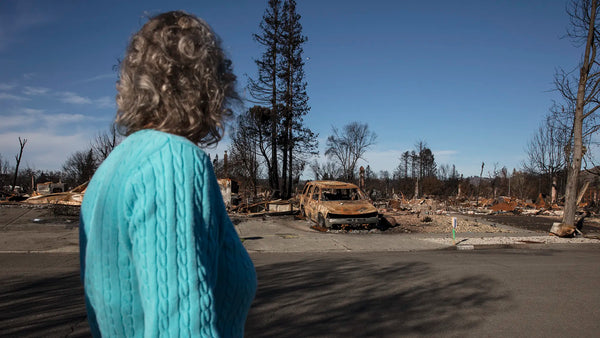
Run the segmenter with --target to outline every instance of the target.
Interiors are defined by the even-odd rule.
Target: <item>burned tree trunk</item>
[[[557,192],[558,180],[556,174],[553,174],[552,179],[551,198],[551,203],[554,204],[557,202]]]
[[[597,46],[599,41],[595,25],[597,13],[597,0],[584,0],[573,4],[573,11],[569,13],[575,30],[571,35],[575,38],[585,37],[585,50],[580,70],[575,103],[575,110],[573,116],[573,145],[571,161],[568,170],[567,182],[565,194],[565,207],[562,222],[557,227],[553,227],[550,231],[560,236],[570,236],[575,230],[575,220],[577,207],[578,187],[578,181],[581,168],[583,153],[583,121],[599,108],[598,104],[584,112],[588,103],[597,103],[598,86],[600,81],[598,77],[598,72],[593,73],[592,69],[596,61]],[[567,98],[572,97],[564,94],[569,90],[568,82],[563,78],[563,82],[558,84],[560,92]]]
[[[478,183],[476,197],[476,207],[479,207],[479,197],[480,189],[482,178],[482,176],[484,168],[484,162],[482,162],[481,170]]]
[[[22,141],[20,137],[19,136],[20,149],[19,154],[15,156],[16,161],[16,165],[14,177],[11,191],[14,192],[17,181],[18,175],[19,166],[21,161],[22,156],[25,145],[27,143],[27,139],[23,139]]]
[[[414,199],[420,198],[419,197],[419,193],[420,189],[419,184],[419,176],[417,176],[415,181],[414,192]]]

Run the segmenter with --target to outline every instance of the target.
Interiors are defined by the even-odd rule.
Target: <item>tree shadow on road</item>
[[[273,264],[257,267],[259,287],[246,324],[246,337],[297,337],[350,336],[355,337],[374,336],[429,335],[459,335],[483,322],[485,316],[510,305],[509,294],[497,281],[481,275],[474,275],[453,279],[430,268],[428,264],[420,262],[406,262],[388,266],[356,258],[314,259]]]
[[[0,280],[0,337],[89,337],[90,333],[86,320],[86,314],[82,288],[78,272],[68,272],[56,276],[43,278],[30,276],[21,278],[15,278]]]
[[[246,324],[246,337],[308,337],[341,336],[360,337],[367,336],[436,335],[460,335],[484,322],[486,316],[505,309],[511,305],[509,294],[498,281],[482,275],[453,277],[431,268],[428,264],[416,261],[388,264],[352,257],[314,258],[257,266],[259,288]],[[45,278],[32,276],[0,279],[0,336],[19,337],[88,337],[89,333],[81,284],[78,272],[68,272]]]

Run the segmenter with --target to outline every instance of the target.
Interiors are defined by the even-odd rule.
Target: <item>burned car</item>
[[[336,181],[311,181],[307,182],[299,198],[301,214],[324,228],[335,228],[343,225],[372,227],[377,225],[379,217],[377,210],[362,191],[354,184]]]

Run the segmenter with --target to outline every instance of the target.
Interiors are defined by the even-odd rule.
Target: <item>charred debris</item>
[[[494,198],[456,197],[443,198],[428,196],[417,198],[407,198],[401,192],[388,198],[370,198],[370,202],[377,208],[380,221],[376,228],[384,230],[398,226],[401,215],[414,215],[422,222],[427,223],[433,216],[456,214],[470,216],[496,215],[500,214],[513,215],[525,215],[533,217],[554,217],[558,220],[563,214],[562,201],[550,203],[550,197],[539,194],[537,200],[528,200],[504,196]],[[299,219],[303,218],[300,211],[299,193],[290,199],[272,198],[276,195],[268,189],[260,189],[255,193],[241,188],[237,181],[232,179],[219,179],[218,181],[227,210],[234,217],[262,217],[292,215]],[[0,204],[19,204],[25,206],[73,208],[79,208],[87,187],[87,182],[68,191],[64,191],[64,185],[60,183],[45,182],[37,185],[37,190],[30,194],[25,194],[17,189],[13,192],[3,189]],[[598,217],[598,192],[584,184],[578,198],[578,227],[574,233],[554,235],[565,237],[581,235],[581,231],[586,218]]]

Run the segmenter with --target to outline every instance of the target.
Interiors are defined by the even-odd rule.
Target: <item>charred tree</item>
[[[401,157],[397,172],[399,177],[408,178],[408,172],[410,167],[412,185],[413,183],[413,198],[417,198],[423,194],[423,180],[426,178],[432,178],[436,176],[437,172],[437,165],[435,162],[434,154],[424,141],[418,141],[415,145],[415,149],[409,152],[409,151],[404,152]]]
[[[376,141],[377,135],[369,129],[366,123],[353,122],[344,126],[341,132],[336,128],[332,127],[333,135],[330,135],[327,139],[325,155],[332,160],[337,161],[343,171],[344,179],[350,182],[354,181],[356,165],[359,159],[364,159],[364,155],[367,149],[374,145]]]
[[[280,188],[278,165],[278,143],[280,112],[278,83],[279,61],[279,53],[283,26],[280,0],[269,0],[267,8],[260,24],[260,33],[253,35],[254,40],[265,49],[260,59],[255,60],[258,70],[258,75],[256,79],[249,79],[249,91],[255,102],[270,107],[270,117],[269,121],[270,141],[268,174],[270,187],[275,194],[279,194]]]
[[[397,172],[399,177],[406,178],[404,179],[408,178],[408,174],[410,159],[410,153],[409,151],[405,151],[401,156],[400,161]]]
[[[286,0],[283,5],[282,16],[283,25],[282,30],[280,51],[281,57],[279,77],[281,85],[281,96],[280,101],[283,105],[282,114],[281,136],[282,166],[282,194],[285,199],[291,197],[293,181],[295,180],[294,169],[296,160],[304,161],[300,153],[315,153],[317,144],[316,137],[303,123],[303,118],[310,109],[308,105],[308,96],[306,90],[307,84],[304,78],[304,66],[302,45],[307,41],[307,37],[302,34],[301,16],[296,12],[296,2],[292,0]],[[304,167],[304,162],[298,164]]]
[[[303,34],[299,15],[296,10],[296,2],[292,0],[270,0],[260,25],[260,33],[252,36],[265,49],[260,59],[255,61],[258,68],[258,78],[249,80],[249,91],[255,102],[269,108],[268,133],[268,148],[263,153],[268,170],[270,186],[275,196],[291,197],[293,182],[299,180],[299,174],[305,166],[308,156],[316,153],[317,144],[316,135],[304,125],[303,118],[309,110],[303,66],[304,62],[302,56],[303,50],[302,45],[308,40]]]
[[[93,151],[94,150],[90,149],[86,151],[78,151],[72,154],[65,162],[62,169],[65,173],[68,184],[72,187],[80,185],[91,179],[94,173],[97,168],[97,164],[94,158]]]
[[[91,146],[93,153],[98,165],[102,163],[108,156],[117,145],[121,142],[122,138],[117,132],[116,126],[113,122],[110,127],[108,131],[100,132],[96,137]]]
[[[421,194],[422,189],[420,184],[424,176],[423,153],[426,146],[426,142],[420,141],[415,144],[415,149],[413,157],[416,175],[414,193],[413,198],[419,198]]]
[[[477,187],[476,200],[476,207],[479,207],[479,200],[480,190],[482,179],[483,172],[485,163],[483,162],[482,161],[481,169],[480,173]]]
[[[558,174],[564,170],[566,166],[566,162],[565,149],[567,149],[569,144],[569,135],[567,131],[556,124],[556,119],[549,117],[538,129],[529,142],[526,149],[527,157],[527,161],[524,166],[529,171],[548,176],[551,183],[550,189],[551,203],[556,203],[557,197]]]
[[[23,141],[20,137],[18,138],[20,145],[20,149],[19,154],[15,156],[16,161],[16,165],[14,177],[11,191],[14,192],[17,181],[18,176],[19,166],[21,161],[24,148],[27,142],[27,139],[23,139]]]
[[[574,43],[584,45],[585,47],[579,69],[579,74],[576,87],[572,86],[570,74],[564,71],[557,75],[555,82],[557,89],[568,103],[575,105],[572,114],[572,145],[565,192],[565,207],[562,222],[559,227],[553,227],[550,231],[560,236],[571,235],[575,230],[575,220],[577,205],[578,183],[584,152],[584,143],[585,133],[590,135],[599,129],[600,125],[588,125],[587,132],[584,132],[584,125],[595,117],[595,113],[600,106],[598,95],[600,88],[600,69],[597,57],[597,50],[600,43],[600,32],[596,22],[598,13],[598,0],[573,1],[567,11],[570,18],[571,28],[568,34]]]
[[[261,141],[265,133],[261,129],[260,125],[263,123],[256,119],[261,117],[259,114],[253,114],[251,109],[237,118],[236,125],[231,134],[232,142],[230,146],[230,159],[232,171],[232,175],[251,191],[253,196],[257,195],[258,178],[260,170],[259,156],[260,150],[264,145]],[[252,109],[261,110],[258,107]],[[263,148],[262,153],[266,152]]]
[[[335,180],[339,179],[342,174],[342,170],[336,163],[332,161],[328,161],[327,163],[321,164],[316,160],[310,165],[310,169],[312,170],[315,180]]]
[[[9,162],[3,158],[2,154],[0,154],[0,190],[8,183],[10,174],[9,171]]]

